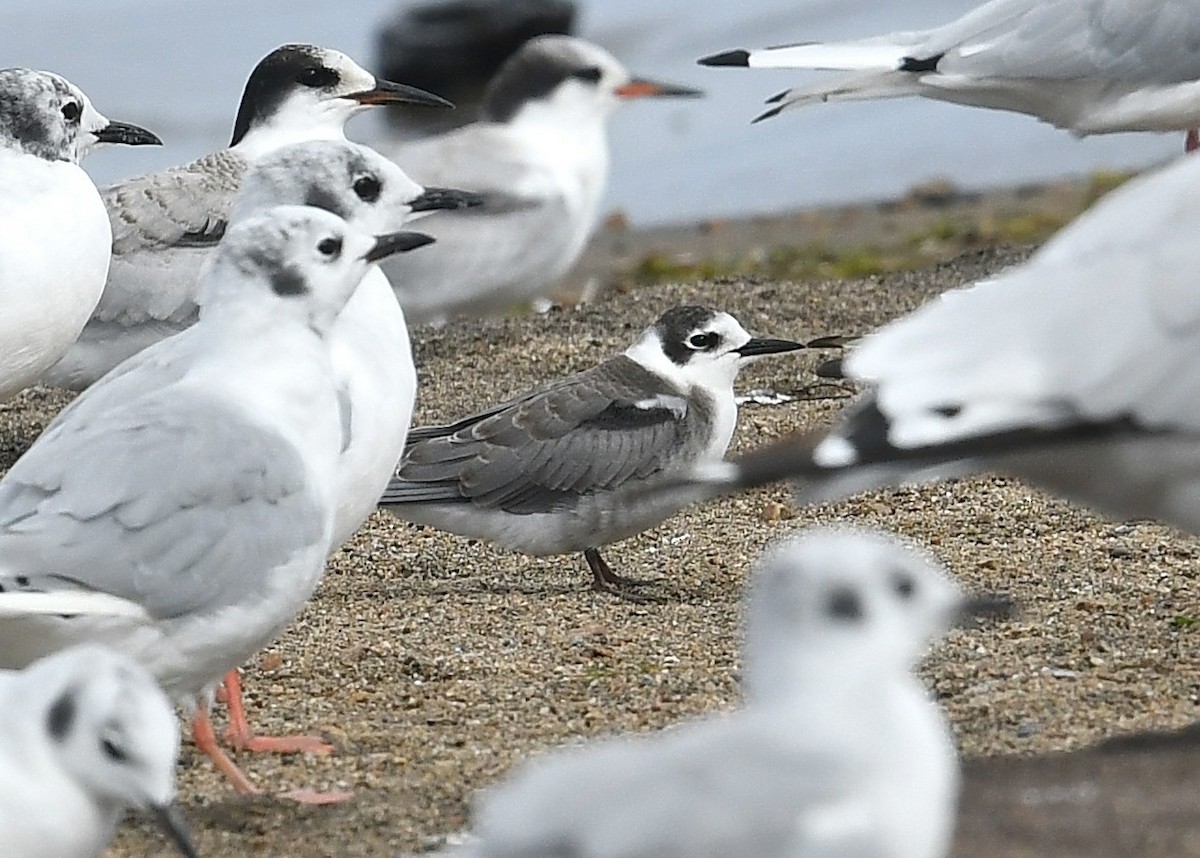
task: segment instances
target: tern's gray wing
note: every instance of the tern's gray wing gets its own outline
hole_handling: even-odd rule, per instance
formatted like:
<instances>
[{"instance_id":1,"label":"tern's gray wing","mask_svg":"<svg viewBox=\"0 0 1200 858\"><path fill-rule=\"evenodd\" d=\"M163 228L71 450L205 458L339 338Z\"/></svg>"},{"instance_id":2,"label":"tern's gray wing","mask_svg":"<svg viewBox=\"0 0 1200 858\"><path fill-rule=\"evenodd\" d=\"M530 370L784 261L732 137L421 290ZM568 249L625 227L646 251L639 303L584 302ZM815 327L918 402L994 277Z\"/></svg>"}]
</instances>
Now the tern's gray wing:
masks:
<instances>
[{"instance_id":1,"label":"tern's gray wing","mask_svg":"<svg viewBox=\"0 0 1200 858\"><path fill-rule=\"evenodd\" d=\"M423 185L463 188L480 194L483 202L477 207L435 212L421 220L421 227L436 238L436 243L418 253L398 255L381 263L411 319L419 322L446 315L443 305L449 303L450 312L499 310L541 294L565 274L589 234L595 213L572 211L556 177L541 163L531 163L495 125L473 125L445 137L411 143L390 154L402 168Z\"/></svg>"},{"instance_id":2,"label":"tern's gray wing","mask_svg":"<svg viewBox=\"0 0 1200 858\"><path fill-rule=\"evenodd\" d=\"M224 233L231 205L248 165L244 159L227 149L182 166L130 179L103 189L102 196L109 213L113 236L113 258L106 287L93 318L128 325L159 321L181 322L194 314L195 280L205 251L216 245Z\"/></svg>"},{"instance_id":3,"label":"tern's gray wing","mask_svg":"<svg viewBox=\"0 0 1200 858\"><path fill-rule=\"evenodd\" d=\"M939 73L999 78L1029 78L1067 81L1082 78L1103 78L1134 84L1165 84L1200 79L1200 53L1193 47L1200 42L1200 20L1192 0L1000 0L986 4L947 26L926 33L927 38L912 48L912 58L922 62L941 56L936 68Z\"/></svg>"},{"instance_id":4,"label":"tern's gray wing","mask_svg":"<svg viewBox=\"0 0 1200 858\"><path fill-rule=\"evenodd\" d=\"M690 401L628 357L621 356L505 405L441 428L413 432L396 476L380 501L384 504L466 502L519 514L545 512L571 505L583 494L622 487L628 481L645 479L694 459L707 439L704 403Z\"/></svg>"},{"instance_id":5,"label":"tern's gray wing","mask_svg":"<svg viewBox=\"0 0 1200 858\"><path fill-rule=\"evenodd\" d=\"M887 848L868 794L858 758L844 748L822 748L818 742L795 741L795 727L785 722L736 719L738 723L711 722L650 738L622 739L534 761L481 801L476 829L481 844L466 853L490 858L571 856L578 858L710 858L733 856L764 858L863 858L894 853Z\"/></svg>"},{"instance_id":6,"label":"tern's gray wing","mask_svg":"<svg viewBox=\"0 0 1200 858\"><path fill-rule=\"evenodd\" d=\"M52 425L0 483L0 584L7 590L47 591L77 589L108 593L141 604L153 617L166 618L238 602L268 583L246 572L279 564L322 538L324 522L297 452L283 439L253 423L229 406L175 386L102 409L77 409L75 416Z\"/></svg>"}]
</instances>

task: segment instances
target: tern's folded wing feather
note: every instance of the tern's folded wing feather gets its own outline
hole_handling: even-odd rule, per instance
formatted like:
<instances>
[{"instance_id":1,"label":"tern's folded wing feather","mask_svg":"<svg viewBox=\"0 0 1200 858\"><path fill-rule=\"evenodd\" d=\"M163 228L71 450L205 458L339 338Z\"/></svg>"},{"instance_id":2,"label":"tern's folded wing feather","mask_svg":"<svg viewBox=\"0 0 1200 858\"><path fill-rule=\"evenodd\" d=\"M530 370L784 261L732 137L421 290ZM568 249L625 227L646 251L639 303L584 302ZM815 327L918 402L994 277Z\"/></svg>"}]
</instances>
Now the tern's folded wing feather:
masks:
<instances>
[{"instance_id":1,"label":"tern's folded wing feather","mask_svg":"<svg viewBox=\"0 0 1200 858\"><path fill-rule=\"evenodd\" d=\"M106 288L94 315L98 320L131 324L152 321L182 322L195 313L195 278L204 250L216 245L224 233L230 208L247 167L245 160L227 149L182 166L127 180L102 190L113 233L113 259ZM181 269L178 254L192 253Z\"/></svg>"},{"instance_id":2,"label":"tern's folded wing feather","mask_svg":"<svg viewBox=\"0 0 1200 858\"><path fill-rule=\"evenodd\" d=\"M698 418L688 399L631 360L622 356L497 409L456 422L437 435L421 435L407 448L401 466L381 502L470 501L478 505L518 513L548 512L593 491L617 489L632 478L644 478L676 468L697 448Z\"/></svg>"},{"instance_id":3,"label":"tern's folded wing feather","mask_svg":"<svg viewBox=\"0 0 1200 858\"><path fill-rule=\"evenodd\" d=\"M297 451L284 439L256 425L226 405L174 388L137 399L125 406L63 422L51 428L0 482L0 578L5 589L30 590L79 589L107 593L139 604L159 618L222 607L252 596L268 582L247 572L284 563L297 552L318 543L325 534L325 520Z\"/></svg>"}]
</instances>

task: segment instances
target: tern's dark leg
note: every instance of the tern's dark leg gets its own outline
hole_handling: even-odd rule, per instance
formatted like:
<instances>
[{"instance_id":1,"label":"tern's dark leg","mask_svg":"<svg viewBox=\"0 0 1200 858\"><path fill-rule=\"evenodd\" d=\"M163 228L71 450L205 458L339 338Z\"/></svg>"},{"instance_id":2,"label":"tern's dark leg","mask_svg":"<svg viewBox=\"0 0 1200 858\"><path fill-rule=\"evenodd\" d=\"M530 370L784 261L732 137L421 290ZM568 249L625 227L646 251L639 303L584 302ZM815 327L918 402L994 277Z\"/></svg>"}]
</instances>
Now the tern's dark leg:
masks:
<instances>
[{"instance_id":1,"label":"tern's dark leg","mask_svg":"<svg viewBox=\"0 0 1200 858\"><path fill-rule=\"evenodd\" d=\"M625 587L646 585L654 581L643 579L635 579L619 575L612 570L596 548L587 548L584 552L584 556L593 574L593 589L597 591L613 593L620 595L621 589Z\"/></svg>"}]
</instances>

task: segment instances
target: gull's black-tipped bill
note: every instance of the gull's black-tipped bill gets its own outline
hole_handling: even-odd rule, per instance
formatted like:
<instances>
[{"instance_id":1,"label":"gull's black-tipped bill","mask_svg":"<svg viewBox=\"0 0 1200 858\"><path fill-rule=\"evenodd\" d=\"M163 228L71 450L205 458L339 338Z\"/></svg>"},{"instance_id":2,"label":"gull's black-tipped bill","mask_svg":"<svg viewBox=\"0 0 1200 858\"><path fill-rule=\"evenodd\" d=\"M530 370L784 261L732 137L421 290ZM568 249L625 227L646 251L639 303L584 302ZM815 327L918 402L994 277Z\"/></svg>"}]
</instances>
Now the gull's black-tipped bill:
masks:
<instances>
[{"instance_id":1,"label":"gull's black-tipped bill","mask_svg":"<svg viewBox=\"0 0 1200 858\"><path fill-rule=\"evenodd\" d=\"M198 858L199 854L192 839L189 828L179 806L173 803L166 805L157 805L149 808L149 814L157 825L169 838L180 853L188 858Z\"/></svg>"},{"instance_id":2,"label":"gull's black-tipped bill","mask_svg":"<svg viewBox=\"0 0 1200 858\"><path fill-rule=\"evenodd\" d=\"M163 145L161 139L149 130L133 124L116 121L110 121L108 125L95 133L98 141L102 143L107 143L129 145Z\"/></svg>"},{"instance_id":3,"label":"gull's black-tipped bill","mask_svg":"<svg viewBox=\"0 0 1200 858\"><path fill-rule=\"evenodd\" d=\"M733 49L701 58L696 62L700 65L714 67L748 67L750 54L746 49Z\"/></svg>"},{"instance_id":4,"label":"gull's black-tipped bill","mask_svg":"<svg viewBox=\"0 0 1200 858\"><path fill-rule=\"evenodd\" d=\"M410 204L411 210L415 212L442 210L450 210L475 207L482 205L484 201L483 195L474 192L448 188L429 187Z\"/></svg>"},{"instance_id":5,"label":"gull's black-tipped bill","mask_svg":"<svg viewBox=\"0 0 1200 858\"><path fill-rule=\"evenodd\" d=\"M397 253L407 252L436 242L434 237L423 233L407 231L400 231L376 236L375 245L362 257L368 261L375 262Z\"/></svg>"},{"instance_id":6,"label":"gull's black-tipped bill","mask_svg":"<svg viewBox=\"0 0 1200 858\"><path fill-rule=\"evenodd\" d=\"M648 97L685 97L692 98L704 96L704 92L699 89L641 78L635 78L614 90L617 96L626 99L632 99Z\"/></svg>"},{"instance_id":7,"label":"gull's black-tipped bill","mask_svg":"<svg viewBox=\"0 0 1200 858\"><path fill-rule=\"evenodd\" d=\"M377 79L375 87L369 90L350 94L346 97L365 105L409 104L448 109L453 109L455 105L442 97L419 88L389 81Z\"/></svg>"},{"instance_id":8,"label":"gull's black-tipped bill","mask_svg":"<svg viewBox=\"0 0 1200 858\"><path fill-rule=\"evenodd\" d=\"M735 351L742 357L751 357L782 353L806 348L806 344L782 339L760 338L753 338Z\"/></svg>"}]
</instances>

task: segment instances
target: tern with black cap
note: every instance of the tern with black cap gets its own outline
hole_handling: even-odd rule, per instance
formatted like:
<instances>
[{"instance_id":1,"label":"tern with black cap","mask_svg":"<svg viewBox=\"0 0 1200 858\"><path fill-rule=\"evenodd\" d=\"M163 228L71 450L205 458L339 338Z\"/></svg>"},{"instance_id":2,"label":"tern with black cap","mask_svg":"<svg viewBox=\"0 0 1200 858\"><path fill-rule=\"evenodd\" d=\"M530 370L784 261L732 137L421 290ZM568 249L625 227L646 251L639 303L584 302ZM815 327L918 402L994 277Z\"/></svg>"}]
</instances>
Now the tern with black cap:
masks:
<instances>
[{"instance_id":1,"label":"tern with black cap","mask_svg":"<svg viewBox=\"0 0 1200 858\"><path fill-rule=\"evenodd\" d=\"M398 472L379 502L400 518L537 555L583 552L592 572L595 589L615 591L631 582L610 570L599 548L654 527L676 513L683 505L662 497L643 502L617 502L621 494L688 471L698 463L721 461L734 432L737 415L733 384L740 369L760 357L806 348L790 340L753 338L730 314L699 306L679 306L667 311L623 353L596 366L445 426L412 429Z\"/></svg>"},{"instance_id":2,"label":"tern with black cap","mask_svg":"<svg viewBox=\"0 0 1200 858\"><path fill-rule=\"evenodd\" d=\"M632 77L617 59L599 46L569 36L542 36L530 40L501 67L484 94L479 121L447 133L380 149L423 185L446 185L481 192L485 202L473 210L440 214L422 226L439 240L422 259L392 260L382 267L393 281L419 282L428 286L416 295L397 291L410 323L437 322L457 314L472 315L496 313L543 298L575 264L594 228L608 180L609 162L607 123L614 110L627 101L649 97L697 97L700 90Z\"/></svg>"},{"instance_id":3,"label":"tern with black cap","mask_svg":"<svg viewBox=\"0 0 1200 858\"><path fill-rule=\"evenodd\" d=\"M230 209L247 170L261 158L287 145L313 140L345 141L344 126L349 119L372 106L401 103L447 108L452 104L421 89L378 79L339 51L304 44L287 44L273 51L258 63L245 85L229 147L181 166L118 182L102 191L112 228L112 263L105 288L92 316L67 355L44 376L45 384L82 390L130 355L193 324L197 313L197 284L201 264L227 229Z\"/></svg>"}]
</instances>

